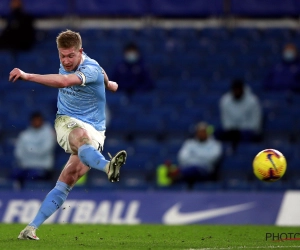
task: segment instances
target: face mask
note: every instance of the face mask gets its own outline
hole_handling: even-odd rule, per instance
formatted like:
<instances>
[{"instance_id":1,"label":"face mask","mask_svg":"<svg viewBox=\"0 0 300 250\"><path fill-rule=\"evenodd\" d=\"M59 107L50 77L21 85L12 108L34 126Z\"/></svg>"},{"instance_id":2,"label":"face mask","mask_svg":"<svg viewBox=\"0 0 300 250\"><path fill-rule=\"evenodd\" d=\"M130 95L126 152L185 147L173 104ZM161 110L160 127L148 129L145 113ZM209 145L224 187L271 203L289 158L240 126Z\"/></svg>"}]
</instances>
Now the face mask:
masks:
<instances>
[{"instance_id":1,"label":"face mask","mask_svg":"<svg viewBox=\"0 0 300 250\"><path fill-rule=\"evenodd\" d=\"M283 55L283 59L288 62L290 62L294 61L294 60L296 57L296 55L294 51L290 50L285 50L287 51L284 51Z\"/></svg>"},{"instance_id":2,"label":"face mask","mask_svg":"<svg viewBox=\"0 0 300 250\"><path fill-rule=\"evenodd\" d=\"M125 54L125 60L130 63L134 63L138 61L139 57L139 54L135 52L129 52Z\"/></svg>"}]
</instances>

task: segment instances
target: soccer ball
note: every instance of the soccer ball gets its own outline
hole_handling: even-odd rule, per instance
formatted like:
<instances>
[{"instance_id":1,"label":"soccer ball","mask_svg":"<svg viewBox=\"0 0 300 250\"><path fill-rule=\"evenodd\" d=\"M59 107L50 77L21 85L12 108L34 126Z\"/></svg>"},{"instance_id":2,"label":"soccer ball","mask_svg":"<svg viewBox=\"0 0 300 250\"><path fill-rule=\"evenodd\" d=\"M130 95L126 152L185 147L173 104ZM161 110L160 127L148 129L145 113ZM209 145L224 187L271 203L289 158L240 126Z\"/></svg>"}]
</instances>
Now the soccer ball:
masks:
<instances>
[{"instance_id":1,"label":"soccer ball","mask_svg":"<svg viewBox=\"0 0 300 250\"><path fill-rule=\"evenodd\" d=\"M273 149L265 149L258 153L255 157L253 161L253 170L256 177L260 180L267 182L274 182L280 179L284 174L286 170L287 165L286 160L283 154L277 150Z\"/></svg>"}]
</instances>

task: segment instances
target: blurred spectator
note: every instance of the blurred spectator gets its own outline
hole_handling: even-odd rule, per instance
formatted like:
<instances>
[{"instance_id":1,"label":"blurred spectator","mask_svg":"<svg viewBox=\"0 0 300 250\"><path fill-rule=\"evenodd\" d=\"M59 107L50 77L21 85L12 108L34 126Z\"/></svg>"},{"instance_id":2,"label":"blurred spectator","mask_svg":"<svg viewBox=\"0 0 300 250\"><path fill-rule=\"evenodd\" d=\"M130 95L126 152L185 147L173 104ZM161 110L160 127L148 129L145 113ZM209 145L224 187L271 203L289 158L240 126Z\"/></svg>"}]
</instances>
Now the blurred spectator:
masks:
<instances>
[{"instance_id":1,"label":"blurred spectator","mask_svg":"<svg viewBox=\"0 0 300 250\"><path fill-rule=\"evenodd\" d=\"M146 67L144 64L140 51L136 44L132 43L126 45L123 51L123 58L121 62L117 64L114 70L111 78L119 84L118 90L123 91L130 95L136 92L145 91L149 91L154 88L154 84Z\"/></svg>"},{"instance_id":2,"label":"blurred spectator","mask_svg":"<svg viewBox=\"0 0 300 250\"><path fill-rule=\"evenodd\" d=\"M33 24L33 17L23 11L22 4L22 0L11 0L10 7L11 7L11 11L6 20L7 24L0 36L0 49L9 49L14 51L21 50L27 50L31 49L34 44L35 40L35 30Z\"/></svg>"},{"instance_id":3,"label":"blurred spectator","mask_svg":"<svg viewBox=\"0 0 300 250\"><path fill-rule=\"evenodd\" d=\"M26 180L51 180L52 176L51 171L54 166L54 152L56 143L56 139L54 131L51 125L45 122L42 114L38 112L34 112L30 118L30 125L27 129L20 133L19 137L17 139L15 150L15 154L17 161L18 165L13 174L13 177L16 182L17 187L22 188Z\"/></svg>"},{"instance_id":4,"label":"blurred spectator","mask_svg":"<svg viewBox=\"0 0 300 250\"><path fill-rule=\"evenodd\" d=\"M200 122L196 127L195 138L186 140L179 151L178 156L179 167L180 175L180 179L188 184L189 189L192 189L195 182L200 181L204 181L215 180L217 173L222 154L222 146L220 142L214 139L211 134L210 127L206 122Z\"/></svg>"},{"instance_id":5,"label":"blurred spectator","mask_svg":"<svg viewBox=\"0 0 300 250\"><path fill-rule=\"evenodd\" d=\"M217 138L226 141L232 142L233 149L235 149L240 141L253 141L251 142L259 141L260 139L262 124L262 109L258 99L244 83L241 79L237 79L232 82L230 91L222 96L220 102L220 106L222 129L217 134Z\"/></svg>"},{"instance_id":6,"label":"blurred spectator","mask_svg":"<svg viewBox=\"0 0 300 250\"><path fill-rule=\"evenodd\" d=\"M170 161L168 160L164 163L159 165L156 170L157 184L157 186L164 187L170 186L171 185L175 182L177 181L178 175L178 167Z\"/></svg>"},{"instance_id":7,"label":"blurred spectator","mask_svg":"<svg viewBox=\"0 0 300 250\"><path fill-rule=\"evenodd\" d=\"M300 91L300 62L296 45L288 43L284 47L282 53L282 60L273 66L264 81L264 86L265 90L269 90L286 91L284 90Z\"/></svg>"}]
</instances>

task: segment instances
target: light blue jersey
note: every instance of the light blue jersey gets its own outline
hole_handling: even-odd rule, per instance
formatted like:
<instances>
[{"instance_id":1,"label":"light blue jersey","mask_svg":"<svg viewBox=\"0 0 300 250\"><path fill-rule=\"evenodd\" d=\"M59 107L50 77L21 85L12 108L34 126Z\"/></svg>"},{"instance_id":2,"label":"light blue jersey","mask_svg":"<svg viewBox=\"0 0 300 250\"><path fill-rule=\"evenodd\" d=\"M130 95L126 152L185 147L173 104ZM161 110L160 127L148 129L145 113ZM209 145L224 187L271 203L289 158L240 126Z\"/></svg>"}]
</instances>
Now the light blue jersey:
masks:
<instances>
[{"instance_id":1,"label":"light blue jersey","mask_svg":"<svg viewBox=\"0 0 300 250\"><path fill-rule=\"evenodd\" d=\"M106 99L105 94L104 73L102 69L96 61L90 58L83 52L83 60L82 62L75 71L66 72L61 63L60 65L59 74L66 75L75 73L82 81L83 84L59 89L57 107L58 108L57 115L66 115L75 118L92 125L96 130L101 131L105 130L105 111Z\"/></svg>"}]
</instances>

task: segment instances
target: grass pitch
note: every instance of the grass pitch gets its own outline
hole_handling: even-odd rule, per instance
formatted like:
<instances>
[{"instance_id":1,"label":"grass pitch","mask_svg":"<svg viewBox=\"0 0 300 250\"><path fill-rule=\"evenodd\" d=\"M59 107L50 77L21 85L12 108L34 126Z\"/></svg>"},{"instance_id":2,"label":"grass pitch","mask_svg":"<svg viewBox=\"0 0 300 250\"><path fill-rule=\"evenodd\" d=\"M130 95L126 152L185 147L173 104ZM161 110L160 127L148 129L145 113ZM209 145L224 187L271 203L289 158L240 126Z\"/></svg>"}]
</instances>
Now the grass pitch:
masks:
<instances>
[{"instance_id":1,"label":"grass pitch","mask_svg":"<svg viewBox=\"0 0 300 250\"><path fill-rule=\"evenodd\" d=\"M17 240L18 235L25 225L15 224L0 224L0 250L33 250L38 249L44 250L53 249L57 250L64 249L76 250L78 249L125 250L154 250L158 249L169 250L177 249L188 250L237 249L300 249L300 227L253 226L227 226L205 225L172 226L156 225L136 225L132 226L124 225L60 225L56 224L50 225L42 225L36 234L40 237L40 241L22 240ZM285 240L287 237L292 239Z\"/></svg>"}]
</instances>

